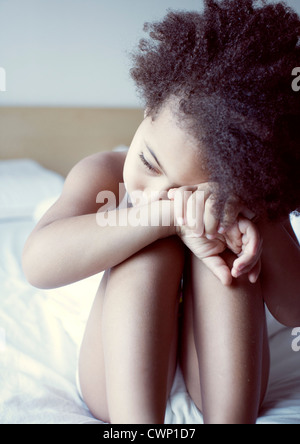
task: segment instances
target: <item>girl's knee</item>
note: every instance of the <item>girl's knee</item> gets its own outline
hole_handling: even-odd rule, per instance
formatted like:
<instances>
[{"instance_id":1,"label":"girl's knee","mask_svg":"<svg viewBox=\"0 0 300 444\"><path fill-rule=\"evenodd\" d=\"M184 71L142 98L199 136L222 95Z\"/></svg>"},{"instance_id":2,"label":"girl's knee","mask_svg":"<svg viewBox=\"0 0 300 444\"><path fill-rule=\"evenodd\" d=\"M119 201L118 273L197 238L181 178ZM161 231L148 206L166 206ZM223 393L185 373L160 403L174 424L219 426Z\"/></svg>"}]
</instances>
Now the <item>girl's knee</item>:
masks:
<instances>
[{"instance_id":1,"label":"girl's knee","mask_svg":"<svg viewBox=\"0 0 300 444\"><path fill-rule=\"evenodd\" d=\"M130 278L134 277L137 278L138 276L144 279L145 285L150 282L154 283L161 278L172 280L180 281L183 272L184 264L184 247L179 238L174 237L160 240L148 246L112 269L110 272L110 279L126 279L126 276Z\"/></svg>"},{"instance_id":2,"label":"girl's knee","mask_svg":"<svg viewBox=\"0 0 300 444\"><path fill-rule=\"evenodd\" d=\"M139 264L149 266L151 270L155 270L167 272L171 274L179 272L182 274L184 263L184 246L180 240L180 239L174 236L164 239L158 241L148 246L129 259L129 261L135 262Z\"/></svg>"},{"instance_id":3,"label":"girl's knee","mask_svg":"<svg viewBox=\"0 0 300 444\"><path fill-rule=\"evenodd\" d=\"M183 262L184 254L184 245L180 239L176 236L172 236L165 239L162 239L148 246L145 250L146 253L157 255L158 257L162 257L166 260L167 259L175 259Z\"/></svg>"}]
</instances>

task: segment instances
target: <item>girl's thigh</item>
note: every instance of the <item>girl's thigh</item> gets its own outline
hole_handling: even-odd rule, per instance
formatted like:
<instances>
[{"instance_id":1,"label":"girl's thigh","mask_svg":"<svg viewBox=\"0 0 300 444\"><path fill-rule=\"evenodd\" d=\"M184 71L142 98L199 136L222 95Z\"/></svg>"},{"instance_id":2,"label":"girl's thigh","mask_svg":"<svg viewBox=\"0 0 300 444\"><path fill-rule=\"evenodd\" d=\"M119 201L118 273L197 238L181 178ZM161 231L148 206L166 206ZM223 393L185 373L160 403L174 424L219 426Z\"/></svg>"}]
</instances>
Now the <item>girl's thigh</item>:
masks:
<instances>
[{"instance_id":1,"label":"girl's thigh","mask_svg":"<svg viewBox=\"0 0 300 444\"><path fill-rule=\"evenodd\" d=\"M137 288L141 288L141 281L148 289L151 282L151 295L153 304L160 304L160 299L170 297L170 307L178 305L179 297L179 291L184 263L184 248L178 237L171 237L159 241L147 247L111 270L105 272L95 299L88 321L81 348L79 360L79 372L80 386L84 400L94 416L106 422L110 422L110 418L107 398L105 364L103 346L102 318L106 299L109 295L109 288L114 286L114 293L116 285L120 285L120 292L126 297L125 291L134 292L135 284ZM176 368L177 356L177 331L175 331L170 353L170 367L168 383L168 390L171 390L173 380ZM137 308L133 303L132 310ZM176 320L173 325L178 325Z\"/></svg>"},{"instance_id":2,"label":"girl's thigh","mask_svg":"<svg viewBox=\"0 0 300 444\"><path fill-rule=\"evenodd\" d=\"M105 379L105 370L102 339L102 330L101 325L102 319L103 305L105 293L110 271L108 269L105 273L102 279L93 304L89 317L81 346L79 358L79 380L81 392L83 398L93 415L97 418L105 422L109 422L109 416L107 404L106 386Z\"/></svg>"}]
</instances>

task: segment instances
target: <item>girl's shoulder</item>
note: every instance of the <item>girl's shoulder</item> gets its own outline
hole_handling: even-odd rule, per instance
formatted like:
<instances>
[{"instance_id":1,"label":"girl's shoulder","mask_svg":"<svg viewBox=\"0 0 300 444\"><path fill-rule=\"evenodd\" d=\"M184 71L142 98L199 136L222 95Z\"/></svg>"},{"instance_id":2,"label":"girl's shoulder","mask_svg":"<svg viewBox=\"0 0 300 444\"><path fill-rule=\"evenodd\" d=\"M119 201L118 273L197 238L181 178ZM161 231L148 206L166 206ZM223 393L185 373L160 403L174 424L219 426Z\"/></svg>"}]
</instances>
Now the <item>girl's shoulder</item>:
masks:
<instances>
[{"instance_id":1,"label":"girl's shoulder","mask_svg":"<svg viewBox=\"0 0 300 444\"><path fill-rule=\"evenodd\" d=\"M112 151L107 151L103 152L99 152L91 155L81 160L73 169L75 173L79 171L85 173L98 175L100 172L107 171L114 176L119 176L123 177L123 169L125 161L127 155L127 151L118 152Z\"/></svg>"},{"instance_id":2,"label":"girl's shoulder","mask_svg":"<svg viewBox=\"0 0 300 444\"><path fill-rule=\"evenodd\" d=\"M123 196L119 196L119 184L123 182L123 169L127 152L100 152L87 157L83 159L75 165L67 176L62 194L59 200L60 204L65 208L69 207L77 210L77 215L82 214L96 213L100 207L97 203L97 197L100 192L105 191L109 191L114 193L118 202L119 198L123 198Z\"/></svg>"},{"instance_id":3,"label":"girl's shoulder","mask_svg":"<svg viewBox=\"0 0 300 444\"><path fill-rule=\"evenodd\" d=\"M66 179L66 183L77 184L75 183L81 184L81 187L86 188L91 187L91 191L109 190L113 191L119 184L123 182L123 170L127 152L99 152L83 159L77 164L73 168Z\"/></svg>"}]
</instances>

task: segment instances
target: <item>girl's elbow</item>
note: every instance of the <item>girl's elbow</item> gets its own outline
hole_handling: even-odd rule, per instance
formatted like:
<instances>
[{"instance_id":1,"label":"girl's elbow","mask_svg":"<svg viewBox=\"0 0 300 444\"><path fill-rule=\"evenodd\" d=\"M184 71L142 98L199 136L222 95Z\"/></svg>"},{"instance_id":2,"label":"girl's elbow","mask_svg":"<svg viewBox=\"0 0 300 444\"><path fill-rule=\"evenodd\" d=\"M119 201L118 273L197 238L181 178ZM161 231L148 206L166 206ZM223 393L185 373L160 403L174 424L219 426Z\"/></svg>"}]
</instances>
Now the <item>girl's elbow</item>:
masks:
<instances>
[{"instance_id":1,"label":"girl's elbow","mask_svg":"<svg viewBox=\"0 0 300 444\"><path fill-rule=\"evenodd\" d=\"M40 260L37 260L36 256L32 248L27 244L26 244L23 251L22 258L22 266L23 272L28 283L34 287L41 289L48 289L44 278L39 266Z\"/></svg>"}]
</instances>

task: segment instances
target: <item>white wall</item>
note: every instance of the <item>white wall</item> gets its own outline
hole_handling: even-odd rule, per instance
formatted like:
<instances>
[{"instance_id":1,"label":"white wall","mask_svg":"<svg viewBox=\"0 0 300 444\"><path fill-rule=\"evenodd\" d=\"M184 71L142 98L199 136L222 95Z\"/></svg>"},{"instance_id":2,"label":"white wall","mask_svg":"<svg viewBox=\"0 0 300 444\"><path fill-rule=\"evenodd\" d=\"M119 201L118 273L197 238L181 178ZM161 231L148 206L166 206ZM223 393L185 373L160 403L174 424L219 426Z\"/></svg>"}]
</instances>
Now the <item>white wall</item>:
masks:
<instances>
[{"instance_id":1,"label":"white wall","mask_svg":"<svg viewBox=\"0 0 300 444\"><path fill-rule=\"evenodd\" d=\"M116 106L133 107L139 105L133 84L128 73L130 67L128 54L137 43L142 34L143 22L162 18L168 8L197 10L202 8L202 0L0 0L0 66L6 70L6 92L0 92L0 106L97 106ZM289 0L288 3L294 6L300 14L300 0Z\"/></svg>"}]
</instances>

